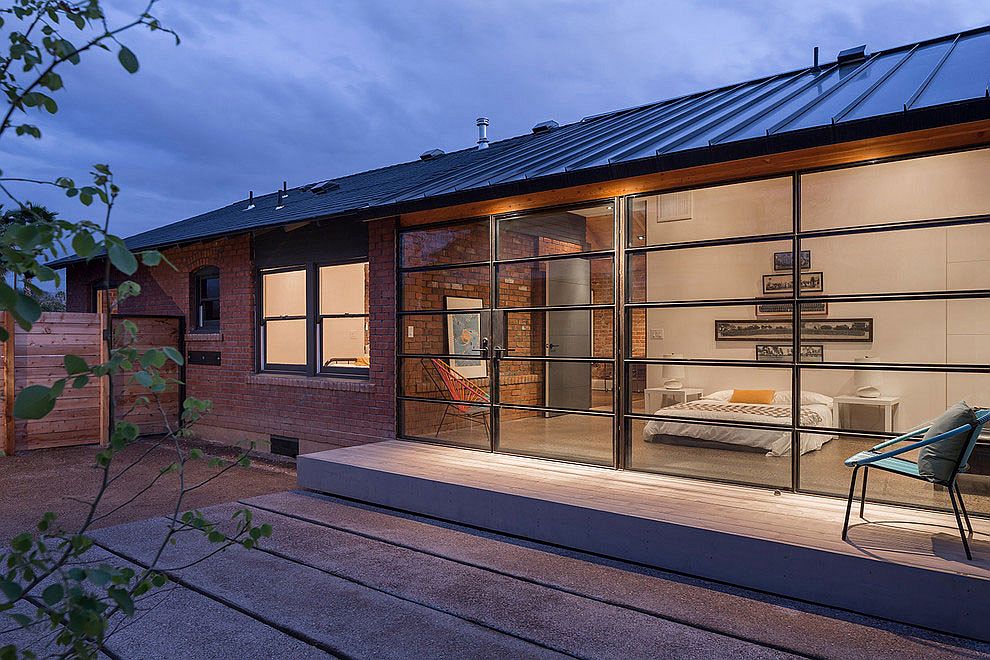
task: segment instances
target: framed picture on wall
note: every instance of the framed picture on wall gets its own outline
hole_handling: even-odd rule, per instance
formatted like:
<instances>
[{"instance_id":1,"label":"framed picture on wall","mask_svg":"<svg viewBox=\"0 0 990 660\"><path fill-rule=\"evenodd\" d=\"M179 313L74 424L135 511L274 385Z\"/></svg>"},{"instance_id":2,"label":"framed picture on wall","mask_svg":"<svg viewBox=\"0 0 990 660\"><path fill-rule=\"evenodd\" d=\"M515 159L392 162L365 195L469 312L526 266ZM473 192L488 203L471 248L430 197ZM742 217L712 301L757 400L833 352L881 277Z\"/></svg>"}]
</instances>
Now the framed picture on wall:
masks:
<instances>
[{"instance_id":1,"label":"framed picture on wall","mask_svg":"<svg viewBox=\"0 0 990 660\"><path fill-rule=\"evenodd\" d=\"M447 352L451 355L478 356L481 345L482 332L480 312L447 315ZM484 360L455 357L449 360L451 366L466 378L483 378L487 376L487 364ZM444 303L447 310L479 309L483 307L483 299L447 296Z\"/></svg>"},{"instance_id":2,"label":"framed picture on wall","mask_svg":"<svg viewBox=\"0 0 990 660\"><path fill-rule=\"evenodd\" d=\"M777 252L773 254L773 263L774 271L792 271L793 267L792 251L785 252ZM811 270L811 250L802 250L800 253L800 270Z\"/></svg>"},{"instance_id":3,"label":"framed picture on wall","mask_svg":"<svg viewBox=\"0 0 990 660\"><path fill-rule=\"evenodd\" d=\"M715 320L715 341L765 341L786 342L792 339L792 322L788 317L778 319ZM801 340L806 341L830 343L835 342L873 342L873 318L858 318L856 319L807 319L801 321Z\"/></svg>"},{"instance_id":4,"label":"framed picture on wall","mask_svg":"<svg viewBox=\"0 0 990 660\"><path fill-rule=\"evenodd\" d=\"M756 306L756 315L759 317L791 317L792 313L792 303L761 303ZM801 303L801 314L804 316L826 316L828 312L827 302Z\"/></svg>"},{"instance_id":5,"label":"framed picture on wall","mask_svg":"<svg viewBox=\"0 0 990 660\"><path fill-rule=\"evenodd\" d=\"M791 362L793 354L793 346L790 344L756 344L756 360L762 362ZM801 362L819 363L823 362L824 346L812 344L801 344Z\"/></svg>"},{"instance_id":6,"label":"framed picture on wall","mask_svg":"<svg viewBox=\"0 0 990 660\"><path fill-rule=\"evenodd\" d=\"M873 318L857 318L855 319L825 319L803 320L801 324L801 334L802 340L809 341L839 342L873 342Z\"/></svg>"},{"instance_id":7,"label":"framed picture on wall","mask_svg":"<svg viewBox=\"0 0 990 660\"><path fill-rule=\"evenodd\" d=\"M763 294L767 295L791 293L793 290L793 276L790 274L765 274L763 277ZM823 292L823 272L818 271L801 273L801 291L806 292Z\"/></svg>"}]
</instances>

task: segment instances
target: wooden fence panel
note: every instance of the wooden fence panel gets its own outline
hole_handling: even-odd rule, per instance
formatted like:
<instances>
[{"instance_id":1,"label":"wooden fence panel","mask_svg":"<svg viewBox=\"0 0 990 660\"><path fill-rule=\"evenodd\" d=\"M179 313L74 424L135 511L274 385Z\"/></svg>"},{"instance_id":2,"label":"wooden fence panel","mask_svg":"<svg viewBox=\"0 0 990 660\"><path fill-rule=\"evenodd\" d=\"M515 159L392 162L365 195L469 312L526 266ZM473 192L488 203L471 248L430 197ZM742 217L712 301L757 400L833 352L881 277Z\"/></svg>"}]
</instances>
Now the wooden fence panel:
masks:
<instances>
[{"instance_id":1,"label":"wooden fence panel","mask_svg":"<svg viewBox=\"0 0 990 660\"><path fill-rule=\"evenodd\" d=\"M103 341L103 316L97 313L65 313L45 312L28 333L15 327L9 315L0 312L0 322L15 339L4 343L0 355L0 370L4 378L0 393L3 413L0 419L0 450L10 455L17 449L33 449L103 443L107 442L108 410L108 390L106 380L93 378L85 387L74 389L68 384L51 413L39 420L15 420L13 416L13 398L25 387L37 384L49 386L56 380L65 376L64 357L69 354L79 355L92 365L106 360L106 350ZM182 386L173 381L155 403L137 404L138 397L148 396L147 390L133 382L129 373L115 377L114 387L118 406L116 415L138 425L142 434L158 434L177 423L181 409ZM182 352L182 319L175 317L115 316L112 320L114 343L119 346L124 341L123 320L130 320L138 326L138 342L134 345L140 352L152 347L172 346ZM164 377L177 381L184 376L183 370L169 361L161 373Z\"/></svg>"},{"instance_id":2,"label":"wooden fence panel","mask_svg":"<svg viewBox=\"0 0 990 660\"><path fill-rule=\"evenodd\" d=\"M13 354L13 392L15 396L25 387L37 384L50 386L54 380L65 375L63 357L68 354L79 355L91 363L99 361L101 338L100 318L97 314L45 312L28 333L19 328L14 331ZM100 410L102 402L100 384L95 379L81 389L74 389L68 386L50 414L39 420L16 420L13 425L17 448L34 449L99 443L101 439ZM12 390L5 387L4 394ZM12 406L12 398L6 397Z\"/></svg>"}]
</instances>

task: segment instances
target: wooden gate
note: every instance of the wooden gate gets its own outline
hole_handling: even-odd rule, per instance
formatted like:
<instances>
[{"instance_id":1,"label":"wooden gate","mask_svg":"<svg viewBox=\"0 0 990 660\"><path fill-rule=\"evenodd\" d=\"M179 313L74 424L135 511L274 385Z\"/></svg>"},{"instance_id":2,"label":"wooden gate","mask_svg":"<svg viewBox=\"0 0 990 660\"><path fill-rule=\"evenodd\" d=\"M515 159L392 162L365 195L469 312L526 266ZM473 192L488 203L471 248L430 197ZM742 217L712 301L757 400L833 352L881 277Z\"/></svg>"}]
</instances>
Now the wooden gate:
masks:
<instances>
[{"instance_id":1,"label":"wooden gate","mask_svg":"<svg viewBox=\"0 0 990 660\"><path fill-rule=\"evenodd\" d=\"M0 431L0 447L7 455L19 450L105 443L107 439L108 415L108 390L105 379L92 379L82 388L67 386L51 412L41 420L13 420L13 399L24 387L37 384L48 386L65 375L64 356L70 354L78 355L91 364L104 360L102 314L93 313L45 312L27 333L14 325L9 315L0 313L3 325L14 338L14 342L4 342L0 356L0 369L3 375L3 413ZM135 405L137 398L146 392L124 375L117 378L114 385L118 407L116 414L139 425L143 434L163 433L167 427L161 411L165 411L169 424L175 424L179 418L184 393L182 384L172 382L160 398L161 410L156 402ZM122 326L125 319L138 325L138 350L156 346L173 346L183 353L183 321L182 317L112 315L114 341L117 346L124 336ZM182 380L185 370L170 362L163 372L166 377Z\"/></svg>"},{"instance_id":2,"label":"wooden gate","mask_svg":"<svg viewBox=\"0 0 990 660\"><path fill-rule=\"evenodd\" d=\"M181 404L184 397L184 388L181 382L184 378L184 370L169 360L161 370L161 376L171 381L165 391L159 394L156 401L151 399L146 403L134 403L142 396L151 398L147 389L132 381L129 375L122 375L116 378L114 384L117 417L138 425L143 435L152 435L166 433L170 426L174 429L181 413ZM125 320L137 325L137 341L133 346L142 352L150 348L172 346L184 354L183 318L174 316L130 315L116 315L112 316L114 346L119 346L126 340L127 334L123 327Z\"/></svg>"}]
</instances>

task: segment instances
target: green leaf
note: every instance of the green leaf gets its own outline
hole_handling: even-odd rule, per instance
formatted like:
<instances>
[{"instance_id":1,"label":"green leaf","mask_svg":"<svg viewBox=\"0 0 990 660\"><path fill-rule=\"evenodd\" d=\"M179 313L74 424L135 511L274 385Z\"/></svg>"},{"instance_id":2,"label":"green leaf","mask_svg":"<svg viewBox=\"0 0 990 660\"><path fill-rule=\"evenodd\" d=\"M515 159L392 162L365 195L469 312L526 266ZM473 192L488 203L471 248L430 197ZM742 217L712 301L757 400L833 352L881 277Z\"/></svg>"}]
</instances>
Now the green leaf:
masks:
<instances>
[{"instance_id":1,"label":"green leaf","mask_svg":"<svg viewBox=\"0 0 990 660\"><path fill-rule=\"evenodd\" d=\"M89 381L89 377L85 375L82 375L75 378L72 385L73 389L80 389L86 386Z\"/></svg>"},{"instance_id":2,"label":"green leaf","mask_svg":"<svg viewBox=\"0 0 990 660\"><path fill-rule=\"evenodd\" d=\"M11 541L11 548L17 552L23 553L29 551L33 543L32 536L28 532L23 532L14 537Z\"/></svg>"},{"instance_id":3,"label":"green leaf","mask_svg":"<svg viewBox=\"0 0 990 660\"><path fill-rule=\"evenodd\" d=\"M89 367L84 358L70 354L64 357L64 364L66 371L69 375L73 375L85 373L89 371Z\"/></svg>"},{"instance_id":4,"label":"green leaf","mask_svg":"<svg viewBox=\"0 0 990 660\"><path fill-rule=\"evenodd\" d=\"M126 616L133 616L135 608L133 601L125 589L117 588L111 588L108 592L108 594L117 604Z\"/></svg>"},{"instance_id":5,"label":"green leaf","mask_svg":"<svg viewBox=\"0 0 990 660\"><path fill-rule=\"evenodd\" d=\"M127 275L131 275L137 270L138 264L136 259L132 253L122 243L114 242L109 248L108 253L111 263L119 270Z\"/></svg>"},{"instance_id":6,"label":"green leaf","mask_svg":"<svg viewBox=\"0 0 990 660\"><path fill-rule=\"evenodd\" d=\"M164 366L166 359L164 352L157 349L150 349L141 355L140 360L141 366L146 369L150 367L160 368Z\"/></svg>"},{"instance_id":7,"label":"green leaf","mask_svg":"<svg viewBox=\"0 0 990 660\"><path fill-rule=\"evenodd\" d=\"M171 360L178 365L182 365L184 361L183 355L176 349L173 347L167 346L162 348L163 353Z\"/></svg>"},{"instance_id":8,"label":"green leaf","mask_svg":"<svg viewBox=\"0 0 990 660\"><path fill-rule=\"evenodd\" d=\"M53 606L60 602L64 595L64 590L61 584L55 583L46 587L42 593L42 598L47 605Z\"/></svg>"},{"instance_id":9,"label":"green leaf","mask_svg":"<svg viewBox=\"0 0 990 660\"><path fill-rule=\"evenodd\" d=\"M18 321L20 326L26 330L30 330L32 324L39 319L42 311L38 302L33 298L22 293L18 292L14 309L14 313Z\"/></svg>"},{"instance_id":10,"label":"green leaf","mask_svg":"<svg viewBox=\"0 0 990 660\"><path fill-rule=\"evenodd\" d=\"M94 253L97 248L96 242L92 235L89 231L82 230L75 235L72 240L72 248L79 257L87 258Z\"/></svg>"},{"instance_id":11,"label":"green leaf","mask_svg":"<svg viewBox=\"0 0 990 660\"><path fill-rule=\"evenodd\" d=\"M33 385L25 387L16 397L14 404L14 416L20 419L40 419L46 416L54 408L55 400L51 395L49 388L42 385Z\"/></svg>"},{"instance_id":12,"label":"green leaf","mask_svg":"<svg viewBox=\"0 0 990 660\"><path fill-rule=\"evenodd\" d=\"M22 593L22 588L17 583L7 580L0 580L0 590L7 599L9 601L13 601L19 599Z\"/></svg>"},{"instance_id":13,"label":"green leaf","mask_svg":"<svg viewBox=\"0 0 990 660\"><path fill-rule=\"evenodd\" d=\"M137 59L133 52L125 46L122 46L118 54L118 58L121 64L128 72L132 74L138 72L139 64Z\"/></svg>"},{"instance_id":14,"label":"green leaf","mask_svg":"<svg viewBox=\"0 0 990 660\"><path fill-rule=\"evenodd\" d=\"M141 253L142 262L146 265L152 267L159 265L161 263L163 256L160 252L156 250L146 251Z\"/></svg>"},{"instance_id":15,"label":"green leaf","mask_svg":"<svg viewBox=\"0 0 990 660\"><path fill-rule=\"evenodd\" d=\"M111 576L109 572L101 568L87 570L87 576L90 582L97 586L103 586L110 582Z\"/></svg>"},{"instance_id":16,"label":"green leaf","mask_svg":"<svg viewBox=\"0 0 990 660\"><path fill-rule=\"evenodd\" d=\"M148 388L152 387L153 379L152 375L147 372L143 371L139 371L134 374L134 379L141 385Z\"/></svg>"},{"instance_id":17,"label":"green leaf","mask_svg":"<svg viewBox=\"0 0 990 660\"><path fill-rule=\"evenodd\" d=\"M5 309L12 309L16 306L17 300L17 294L15 290L0 279L0 308Z\"/></svg>"}]
</instances>

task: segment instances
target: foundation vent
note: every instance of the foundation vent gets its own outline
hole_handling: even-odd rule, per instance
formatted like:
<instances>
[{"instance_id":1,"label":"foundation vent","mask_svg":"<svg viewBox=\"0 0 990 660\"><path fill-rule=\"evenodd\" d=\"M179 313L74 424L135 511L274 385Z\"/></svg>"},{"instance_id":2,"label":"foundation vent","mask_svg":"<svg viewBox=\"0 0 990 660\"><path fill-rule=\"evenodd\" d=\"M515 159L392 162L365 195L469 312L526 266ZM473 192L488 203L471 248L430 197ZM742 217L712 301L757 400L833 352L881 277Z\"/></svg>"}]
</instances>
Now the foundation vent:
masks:
<instances>
[{"instance_id":1,"label":"foundation vent","mask_svg":"<svg viewBox=\"0 0 990 660\"><path fill-rule=\"evenodd\" d=\"M276 455L285 456L294 458L298 456L299 450L299 442L298 438L293 438L275 435L270 435L270 452Z\"/></svg>"}]
</instances>

